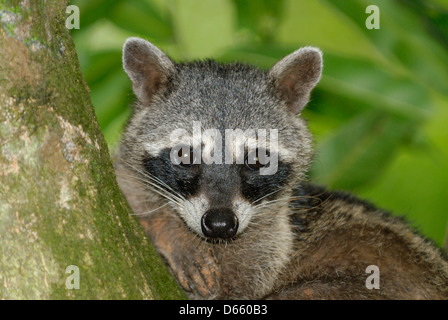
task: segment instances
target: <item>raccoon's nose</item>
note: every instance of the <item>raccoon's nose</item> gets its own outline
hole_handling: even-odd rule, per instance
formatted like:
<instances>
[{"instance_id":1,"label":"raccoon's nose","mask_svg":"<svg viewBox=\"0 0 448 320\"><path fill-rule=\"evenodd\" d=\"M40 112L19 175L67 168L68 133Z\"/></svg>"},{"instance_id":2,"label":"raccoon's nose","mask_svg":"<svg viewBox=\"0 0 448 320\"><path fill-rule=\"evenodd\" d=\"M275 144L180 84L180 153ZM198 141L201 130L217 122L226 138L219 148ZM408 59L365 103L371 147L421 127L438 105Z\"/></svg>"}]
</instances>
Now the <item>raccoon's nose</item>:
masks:
<instances>
[{"instance_id":1,"label":"raccoon's nose","mask_svg":"<svg viewBox=\"0 0 448 320\"><path fill-rule=\"evenodd\" d=\"M202 216L201 223L202 230L205 236L212 238L217 238L226 239L234 237L236 235L238 228L238 220L236 215L229 209L222 208L220 209L210 209Z\"/></svg>"}]
</instances>

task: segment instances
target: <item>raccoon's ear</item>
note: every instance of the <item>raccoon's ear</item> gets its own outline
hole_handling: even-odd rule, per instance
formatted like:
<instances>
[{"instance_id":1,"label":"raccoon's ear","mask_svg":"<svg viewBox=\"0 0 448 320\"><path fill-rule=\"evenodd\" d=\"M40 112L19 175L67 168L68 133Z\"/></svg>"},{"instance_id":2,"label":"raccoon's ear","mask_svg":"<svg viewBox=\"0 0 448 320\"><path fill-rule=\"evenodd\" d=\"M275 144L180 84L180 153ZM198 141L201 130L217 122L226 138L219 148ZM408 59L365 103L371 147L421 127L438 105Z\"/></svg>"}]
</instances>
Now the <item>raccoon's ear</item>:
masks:
<instances>
[{"instance_id":1,"label":"raccoon's ear","mask_svg":"<svg viewBox=\"0 0 448 320\"><path fill-rule=\"evenodd\" d=\"M133 84L133 91L141 103L148 104L156 93L160 93L167 89L169 85L173 80L176 74L176 69L174 63L159 49L148 41L136 37L132 37L127 39L123 47L123 67Z\"/></svg>"},{"instance_id":2,"label":"raccoon's ear","mask_svg":"<svg viewBox=\"0 0 448 320\"><path fill-rule=\"evenodd\" d=\"M274 83L276 89L285 101L289 110L296 114L300 112L309 101L310 93L321 78L322 68L323 64L322 53L318 48L310 47L304 47L287 56L275 64L271 69L269 74Z\"/></svg>"}]
</instances>

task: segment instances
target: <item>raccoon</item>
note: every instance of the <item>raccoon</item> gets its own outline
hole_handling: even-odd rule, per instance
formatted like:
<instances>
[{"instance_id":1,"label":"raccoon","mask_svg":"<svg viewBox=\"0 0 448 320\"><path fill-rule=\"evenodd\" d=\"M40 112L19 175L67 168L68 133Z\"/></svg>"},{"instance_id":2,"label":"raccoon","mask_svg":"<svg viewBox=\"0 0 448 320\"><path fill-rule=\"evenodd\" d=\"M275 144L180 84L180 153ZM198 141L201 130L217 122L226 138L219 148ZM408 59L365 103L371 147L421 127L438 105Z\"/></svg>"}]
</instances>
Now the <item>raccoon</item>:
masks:
<instances>
[{"instance_id":1,"label":"raccoon","mask_svg":"<svg viewBox=\"0 0 448 320\"><path fill-rule=\"evenodd\" d=\"M448 299L448 262L442 252L403 221L347 193L327 190L307 182L307 172L313 157L312 138L305 121L299 116L321 76L323 61L321 50L313 47L304 47L283 58L267 71L239 63L222 64L211 60L176 63L150 42L139 38L129 38L123 46L123 66L132 83L137 100L116 155L115 166L119 185L147 234L188 296L193 299ZM376 287L369 287L369 265L377 269ZM269 174L261 172L271 167Z\"/></svg>"}]
</instances>

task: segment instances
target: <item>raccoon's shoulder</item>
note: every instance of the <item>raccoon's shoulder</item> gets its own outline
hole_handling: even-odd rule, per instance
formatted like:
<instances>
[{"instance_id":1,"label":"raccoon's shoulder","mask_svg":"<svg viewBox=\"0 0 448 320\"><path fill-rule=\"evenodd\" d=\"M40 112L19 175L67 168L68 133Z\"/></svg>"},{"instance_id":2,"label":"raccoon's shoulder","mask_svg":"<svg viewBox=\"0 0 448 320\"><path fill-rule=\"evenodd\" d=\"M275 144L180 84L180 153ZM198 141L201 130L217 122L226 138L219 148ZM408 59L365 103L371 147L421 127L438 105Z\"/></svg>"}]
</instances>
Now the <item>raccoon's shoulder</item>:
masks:
<instances>
[{"instance_id":1,"label":"raccoon's shoulder","mask_svg":"<svg viewBox=\"0 0 448 320\"><path fill-rule=\"evenodd\" d=\"M379 208L368 201L360 198L348 192L330 190L318 185L307 183L294 187L292 199L290 203L290 219L298 240L315 241L332 233L345 234L349 235L360 234L360 238L364 237L368 240L382 242L396 241L405 243L410 250L422 252L431 252L435 255L441 257L447 262L447 255L429 239L422 235L420 231L402 216Z\"/></svg>"},{"instance_id":2,"label":"raccoon's shoulder","mask_svg":"<svg viewBox=\"0 0 448 320\"><path fill-rule=\"evenodd\" d=\"M412 227L404 217L395 214L377 207L373 204L350 193L345 191L329 190L321 186L309 183L305 183L294 188L292 199L290 202L291 221L297 233L318 232L316 229L331 230L342 228L348 230L361 227L366 225L383 230L390 229L399 234L407 234L412 233L419 237L420 235L419 231Z\"/></svg>"},{"instance_id":3,"label":"raccoon's shoulder","mask_svg":"<svg viewBox=\"0 0 448 320\"><path fill-rule=\"evenodd\" d=\"M366 200L361 199L349 192L337 190L330 190L325 187L311 183L301 183L293 188L293 197L291 203L291 208L312 208L316 210L321 209L324 203L339 201L348 204L355 204L364 208L365 210L374 211L378 210L373 204ZM386 216L390 216L390 212L383 212Z\"/></svg>"},{"instance_id":4,"label":"raccoon's shoulder","mask_svg":"<svg viewBox=\"0 0 448 320\"><path fill-rule=\"evenodd\" d=\"M291 213L291 217L293 224L299 228L299 230L304 228L304 224L312 220L319 218L331 208L335 208L336 203L338 207L345 207L349 211L357 207L357 209L366 213L379 214L384 218L390 218L391 214L388 212L380 210L368 201L359 198L348 192L342 191L337 191L329 190L322 186L310 183L302 183L294 188L290 203Z\"/></svg>"}]
</instances>

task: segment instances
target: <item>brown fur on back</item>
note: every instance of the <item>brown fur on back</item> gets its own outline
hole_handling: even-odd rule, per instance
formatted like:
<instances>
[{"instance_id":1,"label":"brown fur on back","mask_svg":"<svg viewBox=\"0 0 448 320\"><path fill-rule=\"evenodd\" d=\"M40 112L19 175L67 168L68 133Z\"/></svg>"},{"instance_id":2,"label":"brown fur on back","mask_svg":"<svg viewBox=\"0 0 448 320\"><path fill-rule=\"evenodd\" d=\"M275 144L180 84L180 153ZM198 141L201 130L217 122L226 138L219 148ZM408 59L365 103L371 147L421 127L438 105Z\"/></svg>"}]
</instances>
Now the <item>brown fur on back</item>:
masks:
<instances>
[{"instance_id":1,"label":"brown fur on back","mask_svg":"<svg viewBox=\"0 0 448 320\"><path fill-rule=\"evenodd\" d=\"M287 266L280 282L294 281L294 284L289 286L279 285L268 298L282 299L448 299L448 264L441 251L414 231L402 220L381 211L371 205L345 193L326 191L322 188L308 185L301 192L306 194L307 201L297 201L292 220L295 226L296 242L294 254ZM367 275L365 269L370 265L378 266L380 273L380 289L366 289L365 282Z\"/></svg>"}]
</instances>

